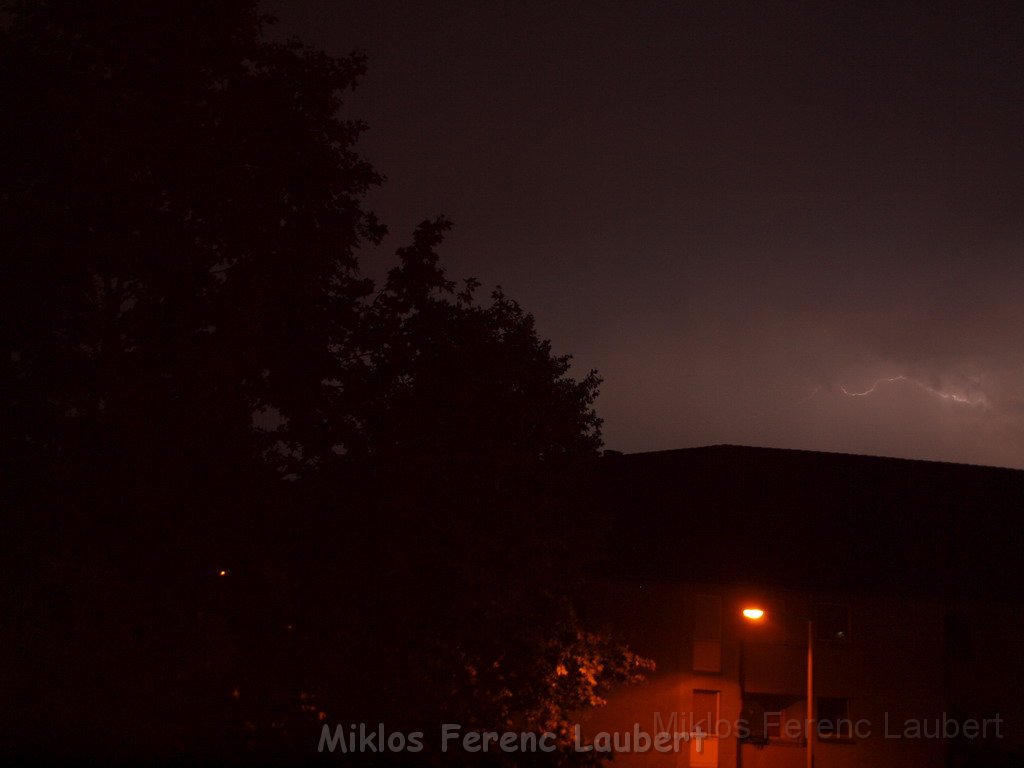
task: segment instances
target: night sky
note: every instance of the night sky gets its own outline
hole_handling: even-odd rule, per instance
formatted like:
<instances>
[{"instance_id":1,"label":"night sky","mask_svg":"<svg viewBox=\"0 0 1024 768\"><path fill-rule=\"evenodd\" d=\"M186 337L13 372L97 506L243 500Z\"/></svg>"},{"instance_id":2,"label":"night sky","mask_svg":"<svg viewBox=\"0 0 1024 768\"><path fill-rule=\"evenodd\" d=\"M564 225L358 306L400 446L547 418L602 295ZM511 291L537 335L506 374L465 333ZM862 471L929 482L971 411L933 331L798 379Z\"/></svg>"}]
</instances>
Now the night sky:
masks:
<instances>
[{"instance_id":1,"label":"night sky","mask_svg":"<svg viewBox=\"0 0 1024 768\"><path fill-rule=\"evenodd\" d=\"M336 54L365 49L371 69L346 109L371 126L360 146L389 181L369 201L392 230L381 248L363 253L368 271L379 273L419 220L443 212L457 224L442 252L453 277L473 275L521 300L558 351L574 354L579 372L596 366L606 379L598 405L608 448L634 451L728 443L849 452L1024 467L1024 60L1024 9L936 2L864 10L853 3L456 2L420 4L393 1L275 0L266 6L280 18L279 29Z\"/></svg>"}]
</instances>

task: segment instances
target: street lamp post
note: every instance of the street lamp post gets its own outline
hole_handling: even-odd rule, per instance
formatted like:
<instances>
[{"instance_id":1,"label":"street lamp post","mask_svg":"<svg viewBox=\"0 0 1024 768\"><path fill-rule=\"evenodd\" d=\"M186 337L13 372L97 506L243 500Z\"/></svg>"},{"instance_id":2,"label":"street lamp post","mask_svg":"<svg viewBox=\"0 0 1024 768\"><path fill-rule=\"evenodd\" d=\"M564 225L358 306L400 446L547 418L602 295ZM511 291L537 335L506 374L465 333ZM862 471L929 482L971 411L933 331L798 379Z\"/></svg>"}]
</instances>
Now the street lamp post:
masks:
<instances>
[{"instance_id":1,"label":"street lamp post","mask_svg":"<svg viewBox=\"0 0 1024 768\"><path fill-rule=\"evenodd\" d=\"M813 683L813 653L814 639L813 620L807 619L807 651L806 674L806 723L807 731L806 768L813 768L813 753L816 730L814 694Z\"/></svg>"},{"instance_id":2,"label":"street lamp post","mask_svg":"<svg viewBox=\"0 0 1024 768\"><path fill-rule=\"evenodd\" d=\"M813 754L816 728L814 700L813 673L814 629L813 619L807 619L806 688L806 768L814 768ZM759 623L767 617L766 611L758 607L750 607L742 609L742 614L745 619L752 622Z\"/></svg>"}]
</instances>

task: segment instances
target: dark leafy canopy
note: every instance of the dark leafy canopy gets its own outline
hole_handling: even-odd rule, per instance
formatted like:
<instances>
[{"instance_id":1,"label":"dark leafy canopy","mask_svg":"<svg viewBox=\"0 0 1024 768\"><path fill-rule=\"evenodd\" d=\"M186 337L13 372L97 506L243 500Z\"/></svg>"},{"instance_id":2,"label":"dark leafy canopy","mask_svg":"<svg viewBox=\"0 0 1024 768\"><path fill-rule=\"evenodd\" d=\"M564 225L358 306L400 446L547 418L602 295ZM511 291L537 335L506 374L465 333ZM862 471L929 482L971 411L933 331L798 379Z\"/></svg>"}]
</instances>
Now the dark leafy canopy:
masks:
<instances>
[{"instance_id":1,"label":"dark leafy canopy","mask_svg":"<svg viewBox=\"0 0 1024 768\"><path fill-rule=\"evenodd\" d=\"M379 406L367 433L368 449L393 460L410 451L425 455L442 435L453 449L489 458L499 466L515 467L541 460L553 460L592 455L600 444L600 422L591 408L600 381L592 371L581 382L568 377L570 358L553 356L549 342L538 339L533 318L499 290L493 292L489 306L479 306L473 301L477 283L470 279L454 298L455 285L446 279L434 250L449 225L443 218L421 225L410 247L399 249L400 265L392 270L383 289L369 308L368 327L373 335L368 340L375 406ZM445 455L444 463L459 462L466 457Z\"/></svg>"},{"instance_id":2,"label":"dark leafy canopy","mask_svg":"<svg viewBox=\"0 0 1024 768\"><path fill-rule=\"evenodd\" d=\"M269 43L254 2L59 2L14 2L3 36L0 208L2 332L10 513L4 518L8 583L3 605L23 654L7 676L18 703L7 721L48 749L161 750L173 754L295 747L302 755L319 723L380 716L415 725L452 717L482 726L563 727L571 709L593 704L610 683L634 678L644 662L579 626L563 589L582 557L589 525L566 489L576 467L595 455L601 440L593 372L578 381L535 330L533 318L499 290L480 303L474 280L458 287L444 275L436 251L449 224L442 218L422 224L379 289L359 273L356 253L386 233L361 200L382 179L354 149L362 124L339 117L343 97L364 70L363 57L333 58L295 42Z\"/></svg>"},{"instance_id":3,"label":"dark leafy canopy","mask_svg":"<svg viewBox=\"0 0 1024 768\"><path fill-rule=\"evenodd\" d=\"M363 58L335 59L297 43L270 44L259 34L264 20L247 1L220 3L17 3L17 24L4 40L5 113L2 138L4 149L3 227L8 254L4 274L5 340L14 354L15 393L22 413L32 416L18 432L29 450L60 454L69 422L90 441L94 430L134 436L139 447L150 446L153 427L192 438L181 419L233 440L250 431L252 411L272 405L289 420L286 438L316 452L332 441L348 442L352 427L320 382L342 376L337 348L348 348L370 283L357 275L355 251L362 239L377 241L384 231L360 206L360 197L381 178L352 149L363 125L336 118L342 95L363 71Z\"/></svg>"}]
</instances>

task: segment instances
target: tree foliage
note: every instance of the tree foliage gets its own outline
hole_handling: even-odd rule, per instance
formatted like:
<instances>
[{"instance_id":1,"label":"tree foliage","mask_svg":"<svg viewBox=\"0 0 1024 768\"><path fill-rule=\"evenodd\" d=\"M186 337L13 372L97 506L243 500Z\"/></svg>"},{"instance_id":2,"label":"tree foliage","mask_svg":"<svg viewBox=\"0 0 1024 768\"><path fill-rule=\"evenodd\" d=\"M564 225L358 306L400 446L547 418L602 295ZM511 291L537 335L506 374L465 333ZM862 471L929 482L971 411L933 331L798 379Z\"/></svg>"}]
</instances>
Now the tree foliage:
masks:
<instances>
[{"instance_id":1,"label":"tree foliage","mask_svg":"<svg viewBox=\"0 0 1024 768\"><path fill-rule=\"evenodd\" d=\"M13 577L2 606L16 627L15 644L29 650L8 676L21 704L9 715L46 748L111 748L200 755L219 745L224 756L313 747L306 734L326 719L383 717L415 725L453 716L480 727L564 728L573 710L597 704L608 685L636 678L646 663L580 625L565 594L592 532L570 482L600 447L596 373L573 378L569 362L538 335L532 316L498 289L481 301L478 282L449 280L436 253L450 224L442 217L422 223L380 286L359 272L360 248L380 242L387 231L363 205L363 196L382 178L354 148L364 125L342 116L344 99L366 68L360 53L338 59L294 41L270 42L263 32L272 21L248 1L165 3L13 2L0 53L6 116L0 125L4 391L10 476L5 558ZM62 723L59 743L30 726L45 721Z\"/></svg>"},{"instance_id":2,"label":"tree foliage","mask_svg":"<svg viewBox=\"0 0 1024 768\"><path fill-rule=\"evenodd\" d=\"M271 405L286 415L290 439L312 446L343 439L349 428L321 381L341 376L343 362L332 350L347 347L359 320L359 301L372 287L357 273L356 250L362 240L378 241L384 230L361 206L361 196L381 178L353 149L363 124L337 117L342 97L365 69L362 56L336 59L297 43L269 43L260 34L265 21L248 1L222 3L19 3L3 44L6 111L13 119L3 121L4 175L2 226L6 242L4 342L11 349L16 401L26 420L15 434L22 450L53 456L66 450L69 431L91 441L101 434L133 435L137 448L153 447L152 429L191 436L180 420L230 441L251 433L251 412Z\"/></svg>"}]
</instances>

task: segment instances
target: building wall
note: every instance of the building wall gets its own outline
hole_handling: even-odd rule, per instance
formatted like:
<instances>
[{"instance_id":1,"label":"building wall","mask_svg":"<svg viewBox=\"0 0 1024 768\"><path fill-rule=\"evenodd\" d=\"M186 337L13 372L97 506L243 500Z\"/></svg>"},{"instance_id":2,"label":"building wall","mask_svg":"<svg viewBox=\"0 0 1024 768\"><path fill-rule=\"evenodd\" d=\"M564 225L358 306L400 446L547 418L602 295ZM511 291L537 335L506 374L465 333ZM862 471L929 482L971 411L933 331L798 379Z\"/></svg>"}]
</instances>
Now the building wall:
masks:
<instances>
[{"instance_id":1,"label":"building wall","mask_svg":"<svg viewBox=\"0 0 1024 768\"><path fill-rule=\"evenodd\" d=\"M707 709L715 691L722 737L705 742L705 750L698 755L693 741L681 744L678 752L619 753L615 765L769 768L804 768L806 755L803 738L773 734L764 745L739 742L733 727L744 713L740 682L749 702L756 698L781 711L797 728L805 716L807 615L838 616L837 605L848 608L849 622L846 637L825 638L819 634L828 621L819 620L814 650L815 700L829 699L833 715L845 704L852 732L846 737L815 740L816 768L852 768L856 766L940 766L954 763L953 741L936 737L907 738L906 727L918 727L924 736L941 725L944 714L1010 718L1002 727L1003 742L972 742L971 747L1004 748L1006 736L1019 735L1005 687L1007 653L1020 650L1019 639L1013 648L999 647L1001 670L974 658L950 659L948 608L936 602L824 594L813 595L747 588L637 580L595 581L589 594L588 613L639 653L654 659L658 667L646 683L611 694L607 705L580 718L584 741L602 732L689 730L696 700ZM741 618L741 608L754 603L767 609L767 617L756 625ZM972 609L972 622L991 634L991 613ZM707 618L717 601L719 608L717 630ZM974 653L997 642L989 638Z\"/></svg>"}]
</instances>

